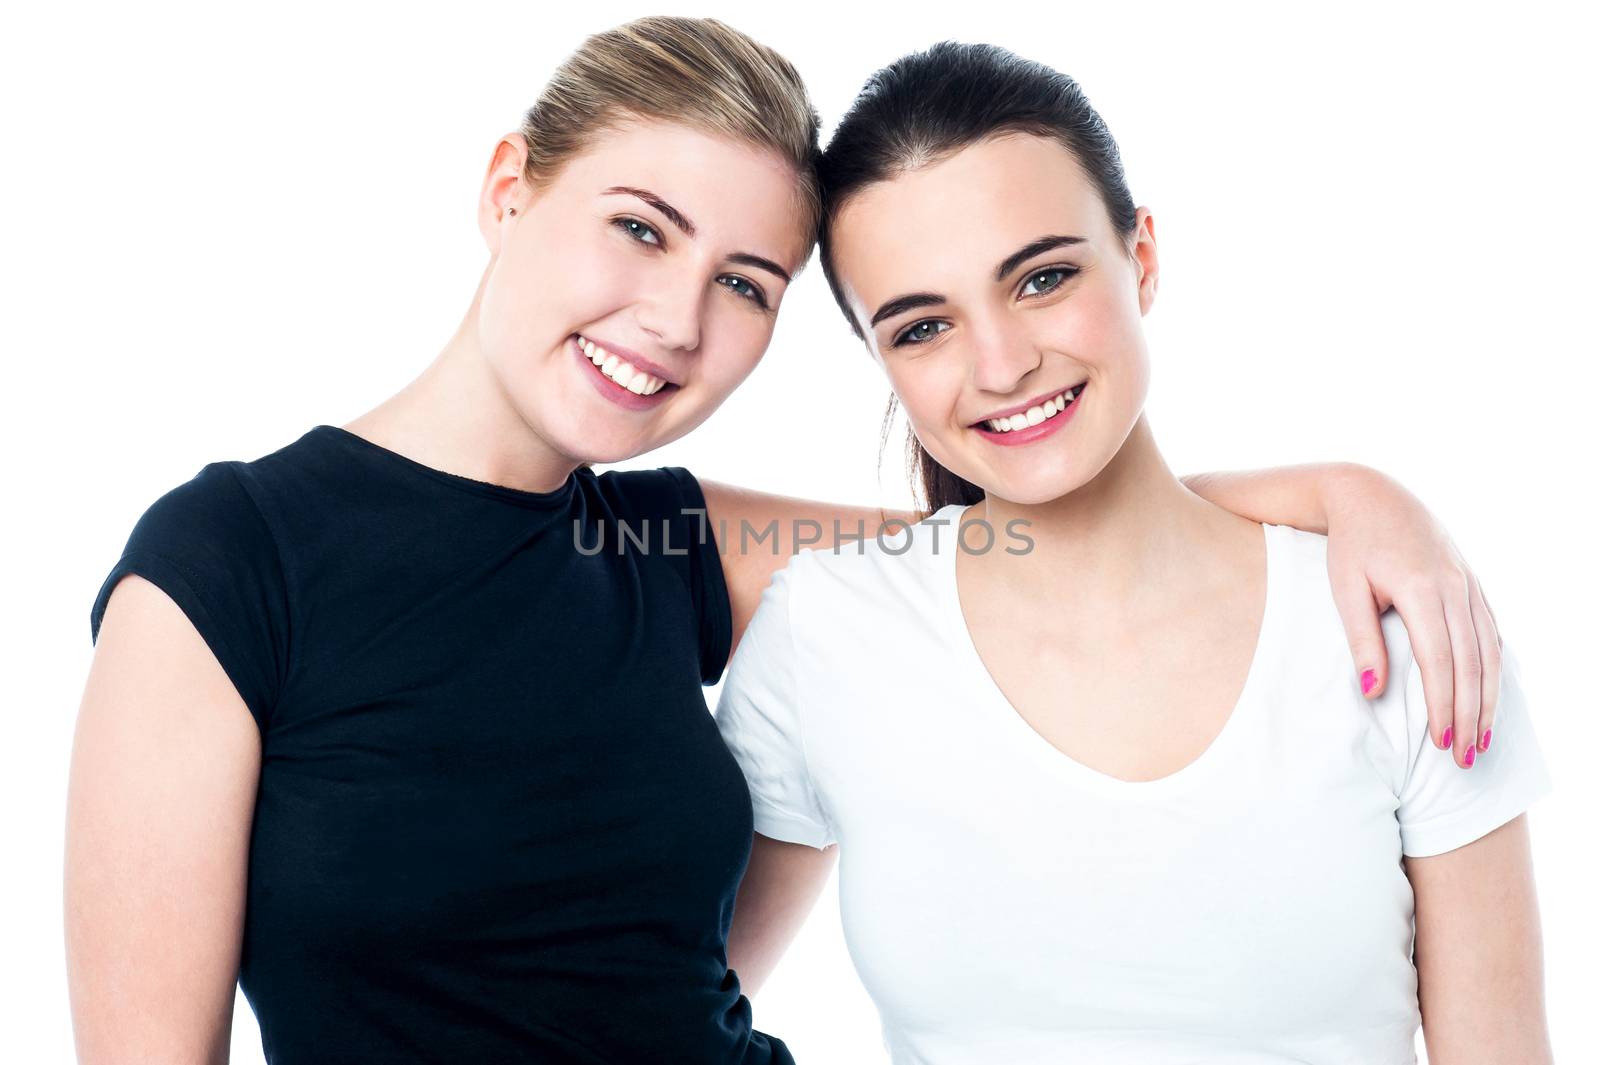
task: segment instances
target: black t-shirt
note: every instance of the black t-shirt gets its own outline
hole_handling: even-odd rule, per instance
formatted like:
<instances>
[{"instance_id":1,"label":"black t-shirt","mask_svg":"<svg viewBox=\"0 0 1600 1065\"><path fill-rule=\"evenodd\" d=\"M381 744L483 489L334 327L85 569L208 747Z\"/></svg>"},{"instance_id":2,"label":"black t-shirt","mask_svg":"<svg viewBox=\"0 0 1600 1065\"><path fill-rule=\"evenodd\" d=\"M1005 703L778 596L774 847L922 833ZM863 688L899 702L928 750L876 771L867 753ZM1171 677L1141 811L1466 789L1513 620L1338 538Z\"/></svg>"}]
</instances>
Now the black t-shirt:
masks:
<instances>
[{"instance_id":1,"label":"black t-shirt","mask_svg":"<svg viewBox=\"0 0 1600 1065\"><path fill-rule=\"evenodd\" d=\"M436 470L326 424L259 460L212 463L146 510L91 609L93 637L115 583L130 572L152 580L184 610L236 686L262 732L262 764L251 839L240 983L257 1016L269 1062L697 1062L760 1065L792 1061L782 1042L751 1030L751 1008L725 961L725 937L753 835L750 799L740 771L720 739L700 688L720 677L732 637L729 602L698 482L681 467L598 474L581 467L552 493L525 492Z\"/></svg>"}]
</instances>

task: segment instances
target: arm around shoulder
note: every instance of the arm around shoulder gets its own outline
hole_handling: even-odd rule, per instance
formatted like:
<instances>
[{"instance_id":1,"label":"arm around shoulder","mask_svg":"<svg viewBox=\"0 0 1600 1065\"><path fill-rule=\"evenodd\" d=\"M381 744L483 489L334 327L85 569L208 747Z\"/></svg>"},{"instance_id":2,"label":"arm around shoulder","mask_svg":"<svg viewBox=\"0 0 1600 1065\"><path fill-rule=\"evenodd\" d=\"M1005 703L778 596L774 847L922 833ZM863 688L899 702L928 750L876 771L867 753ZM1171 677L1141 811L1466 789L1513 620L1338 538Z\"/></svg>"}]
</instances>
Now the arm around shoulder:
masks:
<instances>
[{"instance_id":1,"label":"arm around shoulder","mask_svg":"<svg viewBox=\"0 0 1600 1065\"><path fill-rule=\"evenodd\" d=\"M68 793L64 882L67 970L77 1052L80 1062L226 1063L242 938L250 831L260 765L260 729L236 687L188 617L166 593L140 576L119 579L105 609L76 725Z\"/></svg>"}]
</instances>

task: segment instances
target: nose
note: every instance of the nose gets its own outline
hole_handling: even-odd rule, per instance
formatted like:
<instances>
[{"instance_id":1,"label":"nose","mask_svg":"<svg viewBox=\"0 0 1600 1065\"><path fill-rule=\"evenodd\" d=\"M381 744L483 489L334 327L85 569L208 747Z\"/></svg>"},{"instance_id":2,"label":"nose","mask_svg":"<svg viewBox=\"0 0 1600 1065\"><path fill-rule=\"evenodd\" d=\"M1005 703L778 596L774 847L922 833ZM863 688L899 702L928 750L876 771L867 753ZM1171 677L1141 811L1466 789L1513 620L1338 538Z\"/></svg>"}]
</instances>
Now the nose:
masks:
<instances>
[{"instance_id":1,"label":"nose","mask_svg":"<svg viewBox=\"0 0 1600 1065\"><path fill-rule=\"evenodd\" d=\"M974 384L983 391L1004 395L1011 393L1026 376L1042 363L1041 353L1024 330L1012 326L1002 318L985 322L975 320L969 324L974 345Z\"/></svg>"},{"instance_id":2,"label":"nose","mask_svg":"<svg viewBox=\"0 0 1600 1065\"><path fill-rule=\"evenodd\" d=\"M685 350L697 349L700 339L702 306L706 287L698 277L683 277L664 280L638 307L636 315L640 327L658 339L664 347Z\"/></svg>"}]
</instances>

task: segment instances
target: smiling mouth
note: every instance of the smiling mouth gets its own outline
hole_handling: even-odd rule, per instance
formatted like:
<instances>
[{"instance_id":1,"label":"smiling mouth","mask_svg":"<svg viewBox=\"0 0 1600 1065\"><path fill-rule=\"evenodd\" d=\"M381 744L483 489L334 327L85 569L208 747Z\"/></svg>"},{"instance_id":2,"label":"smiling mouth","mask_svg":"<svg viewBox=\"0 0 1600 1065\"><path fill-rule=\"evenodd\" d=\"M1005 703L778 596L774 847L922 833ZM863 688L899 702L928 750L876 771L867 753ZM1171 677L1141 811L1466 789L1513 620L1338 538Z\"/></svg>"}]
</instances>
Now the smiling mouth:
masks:
<instances>
[{"instance_id":1,"label":"smiling mouth","mask_svg":"<svg viewBox=\"0 0 1600 1065\"><path fill-rule=\"evenodd\" d=\"M1006 433L1028 428L1042 423L1059 415L1080 395L1088 382L1082 382L1037 405L1006 417L985 419L973 423L969 428L980 428L996 433Z\"/></svg>"},{"instance_id":2,"label":"smiling mouth","mask_svg":"<svg viewBox=\"0 0 1600 1065\"><path fill-rule=\"evenodd\" d=\"M595 365L599 372L622 388L641 396L650 396L662 390L675 389L679 386L647 372L625 359L579 334L575 336L579 349Z\"/></svg>"}]
</instances>

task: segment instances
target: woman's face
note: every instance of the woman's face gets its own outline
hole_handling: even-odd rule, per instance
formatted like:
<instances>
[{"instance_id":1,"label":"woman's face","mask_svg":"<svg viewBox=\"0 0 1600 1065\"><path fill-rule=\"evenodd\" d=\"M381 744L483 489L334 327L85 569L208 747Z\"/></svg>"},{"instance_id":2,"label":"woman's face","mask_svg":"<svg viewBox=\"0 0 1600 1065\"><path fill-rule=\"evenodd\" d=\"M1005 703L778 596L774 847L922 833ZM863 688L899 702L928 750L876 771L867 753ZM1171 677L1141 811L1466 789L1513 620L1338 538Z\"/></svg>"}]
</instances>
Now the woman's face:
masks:
<instances>
[{"instance_id":1,"label":"woman's face","mask_svg":"<svg viewBox=\"0 0 1600 1065\"><path fill-rule=\"evenodd\" d=\"M1093 479L1119 450L1143 411L1150 369L1140 320L1154 299L1157 271L1152 221L1142 208L1132 252L1114 230L1101 199L1068 150L1050 138L1010 133L973 145L943 161L862 189L837 215L832 232L835 273L871 350L880 360L922 446L945 468L1000 498L1031 505L1060 497Z\"/></svg>"},{"instance_id":2,"label":"woman's face","mask_svg":"<svg viewBox=\"0 0 1600 1065\"><path fill-rule=\"evenodd\" d=\"M502 141L484 185L478 220L493 256L484 284L477 323L478 341L492 372L523 421L558 452L578 462L610 462L641 454L683 435L707 418L751 372L768 346L785 288L811 251L795 172L778 155L671 123L633 121L596 137L545 189L534 193L520 177L526 145L517 134Z\"/></svg>"}]
</instances>

